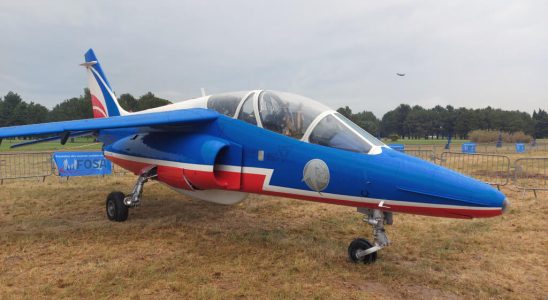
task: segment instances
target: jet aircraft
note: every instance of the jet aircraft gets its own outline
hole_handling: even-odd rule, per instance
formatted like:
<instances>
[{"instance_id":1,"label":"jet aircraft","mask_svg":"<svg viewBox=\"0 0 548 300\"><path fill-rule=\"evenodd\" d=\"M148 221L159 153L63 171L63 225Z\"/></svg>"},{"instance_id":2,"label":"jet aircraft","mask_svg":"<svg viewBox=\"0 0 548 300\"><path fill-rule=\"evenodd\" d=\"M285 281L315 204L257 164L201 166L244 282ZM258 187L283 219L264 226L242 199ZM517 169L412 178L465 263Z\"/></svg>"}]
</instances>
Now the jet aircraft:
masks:
<instances>
[{"instance_id":1,"label":"jet aircraft","mask_svg":"<svg viewBox=\"0 0 548 300\"><path fill-rule=\"evenodd\" d=\"M393 212L452 218L483 218L501 215L509 205L504 194L491 186L461 174L426 161L395 151L336 111L311 99L290 93L266 90L257 90L210 95L134 113L127 112L119 104L111 86L91 48L85 54L84 66L87 72L94 119L58 122L0 128L0 139L23 136L48 136L32 143L57 139L63 143L73 136L93 135L103 143L103 155L114 163L134 173L138 177L131 193L113 192L107 196L105 207L108 219L120 222L128 219L128 210L141 204L144 184L150 180L158 181L181 193L202 200L228 205L240 202L250 193L276 196L355 207L364 215L364 221L373 227L373 242L360 238L353 240L348 248L349 259L354 262L372 263L376 260L378 251L389 244L384 225L392 224Z\"/></svg>"}]
</instances>

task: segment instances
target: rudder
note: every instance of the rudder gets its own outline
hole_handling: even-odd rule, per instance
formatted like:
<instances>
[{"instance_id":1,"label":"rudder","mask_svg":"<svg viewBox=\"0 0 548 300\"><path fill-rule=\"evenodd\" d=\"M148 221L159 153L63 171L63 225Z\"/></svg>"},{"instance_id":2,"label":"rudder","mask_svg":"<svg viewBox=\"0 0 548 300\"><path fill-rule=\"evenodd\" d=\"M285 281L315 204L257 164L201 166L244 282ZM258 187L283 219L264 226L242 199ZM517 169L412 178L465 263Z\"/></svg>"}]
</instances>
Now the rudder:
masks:
<instances>
[{"instance_id":1,"label":"rudder","mask_svg":"<svg viewBox=\"0 0 548 300\"><path fill-rule=\"evenodd\" d=\"M124 115L128 114L119 104L113 91L109 83L93 50L89 49L85 54L85 63L80 64L86 67L88 76L88 87L90 91L93 113L94 118L101 118Z\"/></svg>"}]
</instances>

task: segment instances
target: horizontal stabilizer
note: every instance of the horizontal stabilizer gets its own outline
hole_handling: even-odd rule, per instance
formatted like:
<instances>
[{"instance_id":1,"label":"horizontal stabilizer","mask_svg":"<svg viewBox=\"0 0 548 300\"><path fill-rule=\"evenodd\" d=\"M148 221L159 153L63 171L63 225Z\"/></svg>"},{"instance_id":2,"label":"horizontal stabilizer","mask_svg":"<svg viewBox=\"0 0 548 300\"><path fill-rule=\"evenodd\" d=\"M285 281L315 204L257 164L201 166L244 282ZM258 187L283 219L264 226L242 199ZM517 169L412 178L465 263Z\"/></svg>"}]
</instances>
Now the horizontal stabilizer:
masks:
<instances>
[{"instance_id":1,"label":"horizontal stabilizer","mask_svg":"<svg viewBox=\"0 0 548 300\"><path fill-rule=\"evenodd\" d=\"M137 114L104 118L79 120L26 125L0 128L0 139L4 138L26 136L55 134L71 132L92 131L107 129L145 127L187 125L206 123L211 122L219 117L219 114L210 110L197 108L185 109L161 112Z\"/></svg>"},{"instance_id":2,"label":"horizontal stabilizer","mask_svg":"<svg viewBox=\"0 0 548 300\"><path fill-rule=\"evenodd\" d=\"M92 61L88 62L85 62L80 64L80 66L90 67L98 63L96 62L98 61Z\"/></svg>"}]
</instances>

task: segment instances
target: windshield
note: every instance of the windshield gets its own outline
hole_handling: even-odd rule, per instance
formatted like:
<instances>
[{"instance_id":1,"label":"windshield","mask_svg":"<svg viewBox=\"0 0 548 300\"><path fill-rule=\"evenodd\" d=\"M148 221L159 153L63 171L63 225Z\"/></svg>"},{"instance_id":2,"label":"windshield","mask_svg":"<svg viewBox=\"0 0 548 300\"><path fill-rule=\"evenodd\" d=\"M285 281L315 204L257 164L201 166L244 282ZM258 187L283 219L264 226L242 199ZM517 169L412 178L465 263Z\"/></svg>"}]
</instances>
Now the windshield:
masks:
<instances>
[{"instance_id":1,"label":"windshield","mask_svg":"<svg viewBox=\"0 0 548 300\"><path fill-rule=\"evenodd\" d=\"M251 93L244 101L240 110L239 114L238 119L244 121L253 125L257 125L256 118L253 105L253 101L254 95L256 93Z\"/></svg>"},{"instance_id":2,"label":"windshield","mask_svg":"<svg viewBox=\"0 0 548 300\"><path fill-rule=\"evenodd\" d=\"M310 143L316 144L339 149L362 153L368 153L371 149L372 146L361 138L346 126L337 118L330 114L323 118L317 125L312 132L309 138Z\"/></svg>"},{"instance_id":3,"label":"windshield","mask_svg":"<svg viewBox=\"0 0 548 300\"><path fill-rule=\"evenodd\" d=\"M207 104L207 108L214 110L229 117L233 117L239 104L241 100L248 92L231 92L233 93L228 93L213 95L208 99Z\"/></svg>"},{"instance_id":4,"label":"windshield","mask_svg":"<svg viewBox=\"0 0 548 300\"><path fill-rule=\"evenodd\" d=\"M265 91L260 94L259 103L259 113L261 122L263 128L283 134L298 139L302 138L306 130L313 120L322 112L331 109L315 101L305 97L289 93Z\"/></svg>"},{"instance_id":5,"label":"windshield","mask_svg":"<svg viewBox=\"0 0 548 300\"><path fill-rule=\"evenodd\" d=\"M356 124L345 117L339 113L335 113L336 116L340 119L347 125L353 129L357 132L365 139L372 144L376 146L381 146L386 145L368 132Z\"/></svg>"}]
</instances>

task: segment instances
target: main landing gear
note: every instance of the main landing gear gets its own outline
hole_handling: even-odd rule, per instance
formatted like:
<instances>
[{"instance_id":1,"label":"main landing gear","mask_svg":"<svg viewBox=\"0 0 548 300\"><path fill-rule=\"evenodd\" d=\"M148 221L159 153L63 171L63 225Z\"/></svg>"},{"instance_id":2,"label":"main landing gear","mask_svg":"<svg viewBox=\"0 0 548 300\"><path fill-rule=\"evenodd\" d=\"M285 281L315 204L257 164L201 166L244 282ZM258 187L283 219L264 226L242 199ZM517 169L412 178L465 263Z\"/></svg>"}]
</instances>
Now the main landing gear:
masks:
<instances>
[{"instance_id":1,"label":"main landing gear","mask_svg":"<svg viewBox=\"0 0 548 300\"><path fill-rule=\"evenodd\" d=\"M144 184L149 180L157 177L156 167L152 166L144 170L138 178L136 183L133 189L132 193L126 196L122 192L116 191L109 194L106 201L106 211L108 219L112 221L122 222L128 219L128 211L130 207L135 207L139 205L141 201L143 189Z\"/></svg>"},{"instance_id":2,"label":"main landing gear","mask_svg":"<svg viewBox=\"0 0 548 300\"><path fill-rule=\"evenodd\" d=\"M363 263L367 264L375 262L377 258L377 252L381 249L389 245L390 242L385 232L384 225L392 225L393 221L391 212L384 212L378 209L370 209L358 208L358 212L363 213L364 215L363 221L367 223L373 227L374 244L371 244L368 240L361 238L357 238L351 242L348 248L348 255L351 262L358 263Z\"/></svg>"}]
</instances>

